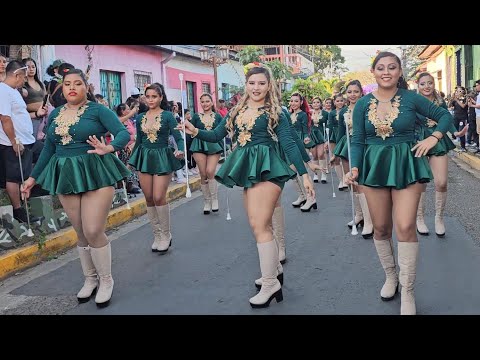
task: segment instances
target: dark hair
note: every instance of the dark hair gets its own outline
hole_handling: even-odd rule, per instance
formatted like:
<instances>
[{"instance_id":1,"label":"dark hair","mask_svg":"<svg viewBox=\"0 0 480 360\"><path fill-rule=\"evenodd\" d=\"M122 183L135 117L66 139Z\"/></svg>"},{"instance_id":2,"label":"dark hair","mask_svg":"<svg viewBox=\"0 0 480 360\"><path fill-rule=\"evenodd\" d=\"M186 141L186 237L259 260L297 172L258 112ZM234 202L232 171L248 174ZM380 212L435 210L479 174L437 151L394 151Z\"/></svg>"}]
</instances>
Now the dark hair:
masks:
<instances>
[{"instance_id":1,"label":"dark hair","mask_svg":"<svg viewBox=\"0 0 480 360\"><path fill-rule=\"evenodd\" d=\"M95 96L94 94L95 98L100 99L104 99L104 96L100 94L95 94ZM122 105L121 103L120 105Z\"/></svg>"},{"instance_id":2,"label":"dark hair","mask_svg":"<svg viewBox=\"0 0 480 360\"><path fill-rule=\"evenodd\" d=\"M9 62L6 67L6 72L7 76L12 74L17 70L25 66L21 61L15 60L13 60Z\"/></svg>"},{"instance_id":3,"label":"dark hair","mask_svg":"<svg viewBox=\"0 0 480 360\"><path fill-rule=\"evenodd\" d=\"M80 76L86 87L88 88L88 82L85 75L81 69L78 69L74 68L70 69L66 68L63 72L63 78L67 77L66 76L75 74Z\"/></svg>"},{"instance_id":4,"label":"dark hair","mask_svg":"<svg viewBox=\"0 0 480 360\"><path fill-rule=\"evenodd\" d=\"M212 96L208 93L202 93L199 98L200 99L205 96L209 97L212 103L212 108L210 109L214 112L216 112L215 106Z\"/></svg>"},{"instance_id":5,"label":"dark hair","mask_svg":"<svg viewBox=\"0 0 480 360\"><path fill-rule=\"evenodd\" d=\"M156 91L158 95L162 97L161 104L160 102L160 107L162 110L171 111L167 98L162 85L159 83L154 83L152 84L146 88L144 93L146 94L147 90L152 90Z\"/></svg>"},{"instance_id":6,"label":"dark hair","mask_svg":"<svg viewBox=\"0 0 480 360\"><path fill-rule=\"evenodd\" d=\"M134 105L133 106L138 105L139 105L139 100L135 98L129 97L126 101L126 105L128 105L132 109L132 104L136 104Z\"/></svg>"},{"instance_id":7,"label":"dark hair","mask_svg":"<svg viewBox=\"0 0 480 360\"><path fill-rule=\"evenodd\" d=\"M402 71L402 66L400 58L395 54L391 52L383 51L385 52L380 52L375 58L372 64L371 68L374 69L379 60L386 57L393 57L399 66ZM408 84L402 74L399 79L397 84L397 88L408 89Z\"/></svg>"},{"instance_id":8,"label":"dark hair","mask_svg":"<svg viewBox=\"0 0 480 360\"><path fill-rule=\"evenodd\" d=\"M32 58L26 58L21 60L25 66L27 66L27 62L30 61L34 63L36 70L34 76L34 80L39 84L43 91L44 90L45 90L44 84L41 82L38 76L38 67L36 61ZM24 84L26 88L30 88L28 81Z\"/></svg>"},{"instance_id":9,"label":"dark hair","mask_svg":"<svg viewBox=\"0 0 480 360\"><path fill-rule=\"evenodd\" d=\"M122 116L123 111L125 111L127 106L125 103L123 103L119 104L116 108L116 113L119 117Z\"/></svg>"},{"instance_id":10,"label":"dark hair","mask_svg":"<svg viewBox=\"0 0 480 360\"><path fill-rule=\"evenodd\" d=\"M189 110L188 108L184 110L184 115L190 112L190 108Z\"/></svg>"},{"instance_id":11,"label":"dark hair","mask_svg":"<svg viewBox=\"0 0 480 360\"><path fill-rule=\"evenodd\" d=\"M58 74L63 78L66 74L72 72L70 71L76 68L72 65L73 64L68 63L62 63L58 68ZM83 76L81 77L84 78L87 85L88 86L85 75L84 75L82 71Z\"/></svg>"},{"instance_id":12,"label":"dark hair","mask_svg":"<svg viewBox=\"0 0 480 360\"><path fill-rule=\"evenodd\" d=\"M225 100L223 99L219 99L219 103L225 103Z\"/></svg>"},{"instance_id":13,"label":"dark hair","mask_svg":"<svg viewBox=\"0 0 480 360\"><path fill-rule=\"evenodd\" d=\"M360 81L355 79L356 80L350 80L352 81L348 82L345 88L345 92L346 92L349 86L356 86L360 89L361 95L362 96L364 95L362 86Z\"/></svg>"}]
</instances>

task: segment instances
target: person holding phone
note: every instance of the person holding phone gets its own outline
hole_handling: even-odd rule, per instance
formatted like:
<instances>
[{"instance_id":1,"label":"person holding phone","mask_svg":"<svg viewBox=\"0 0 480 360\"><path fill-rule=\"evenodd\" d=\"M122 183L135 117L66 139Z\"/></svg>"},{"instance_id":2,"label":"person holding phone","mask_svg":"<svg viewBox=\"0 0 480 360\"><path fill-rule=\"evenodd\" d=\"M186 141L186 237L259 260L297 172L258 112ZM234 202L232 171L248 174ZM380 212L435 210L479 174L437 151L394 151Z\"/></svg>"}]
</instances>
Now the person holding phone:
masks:
<instances>
[{"instance_id":1,"label":"person holding phone","mask_svg":"<svg viewBox=\"0 0 480 360\"><path fill-rule=\"evenodd\" d=\"M33 136L38 140L43 139L43 132L40 137L39 136L39 129L42 122L46 120L44 118L47 113L47 109L44 101L47 93L44 85L40 80L38 76L37 64L33 58L26 58L21 61L27 68L27 79L23 87L26 92L26 96L24 100L27 105L27 110L32 120L33 130Z\"/></svg>"}]
</instances>

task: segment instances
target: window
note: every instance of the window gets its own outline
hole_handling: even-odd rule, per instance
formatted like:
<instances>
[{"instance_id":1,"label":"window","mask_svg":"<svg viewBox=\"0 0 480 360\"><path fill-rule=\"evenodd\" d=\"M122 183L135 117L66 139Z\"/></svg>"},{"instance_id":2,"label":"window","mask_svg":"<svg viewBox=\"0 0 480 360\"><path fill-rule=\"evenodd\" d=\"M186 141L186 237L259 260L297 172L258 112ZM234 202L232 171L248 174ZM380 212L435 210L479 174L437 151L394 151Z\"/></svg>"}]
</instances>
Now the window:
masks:
<instances>
[{"instance_id":1,"label":"window","mask_svg":"<svg viewBox=\"0 0 480 360\"><path fill-rule=\"evenodd\" d=\"M206 93L211 94L210 87L210 83L202 83L202 93Z\"/></svg>"},{"instance_id":2,"label":"window","mask_svg":"<svg viewBox=\"0 0 480 360\"><path fill-rule=\"evenodd\" d=\"M437 72L437 76L438 84L437 89L439 92L442 91L442 71L440 70L438 71Z\"/></svg>"},{"instance_id":3,"label":"window","mask_svg":"<svg viewBox=\"0 0 480 360\"><path fill-rule=\"evenodd\" d=\"M142 71L134 70L134 80L135 86L139 89L142 94L143 92L145 83L146 84L151 84L152 80L152 73L150 72L146 72Z\"/></svg>"},{"instance_id":4,"label":"window","mask_svg":"<svg viewBox=\"0 0 480 360\"><path fill-rule=\"evenodd\" d=\"M0 55L2 55L6 57L8 61L9 58L10 46L11 45L0 45Z\"/></svg>"}]
</instances>

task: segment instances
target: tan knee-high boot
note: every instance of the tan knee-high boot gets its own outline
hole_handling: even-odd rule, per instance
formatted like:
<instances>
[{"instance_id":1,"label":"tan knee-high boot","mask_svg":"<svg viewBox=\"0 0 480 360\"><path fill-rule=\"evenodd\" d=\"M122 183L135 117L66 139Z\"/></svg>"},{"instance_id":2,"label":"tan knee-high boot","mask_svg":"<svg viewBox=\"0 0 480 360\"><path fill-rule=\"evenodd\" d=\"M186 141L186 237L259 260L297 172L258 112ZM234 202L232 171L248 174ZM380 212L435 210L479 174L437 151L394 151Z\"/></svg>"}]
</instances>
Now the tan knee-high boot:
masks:
<instances>
[{"instance_id":1,"label":"tan knee-high boot","mask_svg":"<svg viewBox=\"0 0 480 360\"><path fill-rule=\"evenodd\" d=\"M298 175L294 178L294 184L299 196L296 201L292 202L292 206L296 207L300 207L301 206L307 201L306 192L304 188L302 180L300 179Z\"/></svg>"},{"instance_id":2,"label":"tan knee-high boot","mask_svg":"<svg viewBox=\"0 0 480 360\"><path fill-rule=\"evenodd\" d=\"M158 251L158 246L160 245L161 235L160 224L158 218L158 214L155 206L149 207L147 205L147 215L149 219L150 223L152 227L152 231L154 236L154 241L151 247L153 253Z\"/></svg>"},{"instance_id":3,"label":"tan knee-high boot","mask_svg":"<svg viewBox=\"0 0 480 360\"><path fill-rule=\"evenodd\" d=\"M318 171L314 171L313 181L317 183L318 183ZM318 165L319 164L319 160L312 160L313 163Z\"/></svg>"},{"instance_id":4,"label":"tan knee-high boot","mask_svg":"<svg viewBox=\"0 0 480 360\"><path fill-rule=\"evenodd\" d=\"M372 238L373 236L373 222L372 222L369 210L367 201L364 193L360 193L359 195L359 199L363 215L364 222L363 224L362 237L366 239Z\"/></svg>"},{"instance_id":5,"label":"tan knee-high boot","mask_svg":"<svg viewBox=\"0 0 480 360\"><path fill-rule=\"evenodd\" d=\"M416 307L414 293L414 285L416 277L416 270L418 255L418 242L398 242L398 260L400 268L400 272L399 276L402 287L401 292L401 315L416 315Z\"/></svg>"},{"instance_id":6,"label":"tan knee-high boot","mask_svg":"<svg viewBox=\"0 0 480 360\"><path fill-rule=\"evenodd\" d=\"M209 185L208 183L204 184L201 184L201 190L203 194L204 202L204 206L203 213L206 214L210 214L210 212L212 208L211 200L211 196L210 192Z\"/></svg>"},{"instance_id":7,"label":"tan knee-high boot","mask_svg":"<svg viewBox=\"0 0 480 360\"><path fill-rule=\"evenodd\" d=\"M214 179L209 179L209 180L208 184L211 198L211 210L216 213L219 209L218 196L218 184L216 180Z\"/></svg>"},{"instance_id":8,"label":"tan knee-high boot","mask_svg":"<svg viewBox=\"0 0 480 360\"><path fill-rule=\"evenodd\" d=\"M268 307L272 299L275 298L277 302L283 301L283 295L281 285L277 278L277 267L279 263L277 246L275 241L273 240L265 243L257 243L258 252L259 254L260 265L262 276L262 285L260 290L257 295L249 299L250 305L254 308L261 308Z\"/></svg>"},{"instance_id":9,"label":"tan knee-high boot","mask_svg":"<svg viewBox=\"0 0 480 360\"><path fill-rule=\"evenodd\" d=\"M326 177L327 171L327 160L323 159L324 160L319 160L319 164L322 169L321 171L321 175L320 182L322 183L326 183L327 181L327 175Z\"/></svg>"},{"instance_id":10,"label":"tan knee-high boot","mask_svg":"<svg viewBox=\"0 0 480 360\"><path fill-rule=\"evenodd\" d=\"M77 300L81 303L87 302L95 292L98 286L98 281L96 269L92 259L89 246L83 247L77 246L77 248L83 273L85 277L85 281L83 286L77 295Z\"/></svg>"},{"instance_id":11,"label":"tan knee-high boot","mask_svg":"<svg viewBox=\"0 0 480 360\"><path fill-rule=\"evenodd\" d=\"M440 192L436 191L435 194L435 201L436 199L435 206L436 213L435 216L435 231L437 235L437 236L441 237L445 236L444 214L445 204L446 204L447 192Z\"/></svg>"},{"instance_id":12,"label":"tan knee-high boot","mask_svg":"<svg viewBox=\"0 0 480 360\"><path fill-rule=\"evenodd\" d=\"M335 170L337 177L339 181L338 190L343 191L346 186L343 181L343 169L341 165L335 165Z\"/></svg>"},{"instance_id":13,"label":"tan knee-high boot","mask_svg":"<svg viewBox=\"0 0 480 360\"><path fill-rule=\"evenodd\" d=\"M274 238L277 243L277 245L279 252L279 260L281 264L285 263L286 259L286 255L285 236L284 232L285 230L285 223L283 207L282 206L278 207L275 207L272 219L273 235Z\"/></svg>"},{"instance_id":14,"label":"tan knee-high boot","mask_svg":"<svg viewBox=\"0 0 480 360\"><path fill-rule=\"evenodd\" d=\"M277 266L277 278L279 281L282 286L283 284L284 279L283 272L283 267L281 263L279 262ZM255 285L258 290L260 290L262 285L262 277L259 278L255 280Z\"/></svg>"},{"instance_id":15,"label":"tan knee-high boot","mask_svg":"<svg viewBox=\"0 0 480 360\"><path fill-rule=\"evenodd\" d=\"M109 242L108 244L103 247L99 248L90 248L92 260L94 264L98 274L99 278L99 286L95 300L97 306L102 307L107 306L109 303L112 295L114 283L111 273L111 246Z\"/></svg>"},{"instance_id":16,"label":"tan knee-high boot","mask_svg":"<svg viewBox=\"0 0 480 360\"><path fill-rule=\"evenodd\" d=\"M421 195L418 208L417 211L417 218L416 220L417 232L422 235L427 235L429 234L429 230L424 221L425 201L425 192L422 192Z\"/></svg>"},{"instance_id":17,"label":"tan knee-high boot","mask_svg":"<svg viewBox=\"0 0 480 360\"><path fill-rule=\"evenodd\" d=\"M360 202L359 197L360 194L358 192L354 192L354 198L355 218L355 224L356 226L364 224L363 223L364 218L363 214L362 209ZM354 222L353 218L347 225L350 228L354 227L353 226L353 220Z\"/></svg>"},{"instance_id":18,"label":"tan knee-high boot","mask_svg":"<svg viewBox=\"0 0 480 360\"><path fill-rule=\"evenodd\" d=\"M382 300L387 301L392 300L398 291L398 284L399 282L396 267L394 255L392 239L384 240L378 240L374 239L375 247L379 258L386 275L386 280L381 290L380 294Z\"/></svg>"},{"instance_id":19,"label":"tan knee-high boot","mask_svg":"<svg viewBox=\"0 0 480 360\"><path fill-rule=\"evenodd\" d=\"M160 243L158 247L158 251L162 254L166 253L171 245L172 240L172 236L170 230L170 211L169 204L161 206L156 206L157 211L160 225L160 229L161 237Z\"/></svg>"}]
</instances>

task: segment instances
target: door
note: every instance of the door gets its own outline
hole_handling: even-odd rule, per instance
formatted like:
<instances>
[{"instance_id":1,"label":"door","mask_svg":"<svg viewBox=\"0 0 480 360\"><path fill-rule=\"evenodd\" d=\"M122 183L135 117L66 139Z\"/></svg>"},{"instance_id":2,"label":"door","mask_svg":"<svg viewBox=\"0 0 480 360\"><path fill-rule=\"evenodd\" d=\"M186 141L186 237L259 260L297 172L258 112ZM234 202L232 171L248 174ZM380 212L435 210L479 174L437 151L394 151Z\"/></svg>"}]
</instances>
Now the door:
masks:
<instances>
[{"instance_id":1,"label":"door","mask_svg":"<svg viewBox=\"0 0 480 360\"><path fill-rule=\"evenodd\" d=\"M196 83L194 82L186 81L187 95L187 107L190 111L192 115L197 112L195 99L196 99L195 95L195 91Z\"/></svg>"},{"instance_id":2,"label":"door","mask_svg":"<svg viewBox=\"0 0 480 360\"><path fill-rule=\"evenodd\" d=\"M117 106L121 103L122 96L121 95L121 91L120 72L115 72L100 70L100 89L102 94L109 104L110 109L115 110Z\"/></svg>"}]
</instances>

